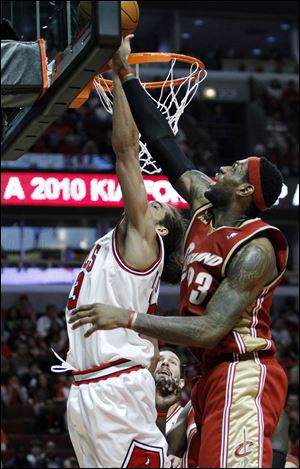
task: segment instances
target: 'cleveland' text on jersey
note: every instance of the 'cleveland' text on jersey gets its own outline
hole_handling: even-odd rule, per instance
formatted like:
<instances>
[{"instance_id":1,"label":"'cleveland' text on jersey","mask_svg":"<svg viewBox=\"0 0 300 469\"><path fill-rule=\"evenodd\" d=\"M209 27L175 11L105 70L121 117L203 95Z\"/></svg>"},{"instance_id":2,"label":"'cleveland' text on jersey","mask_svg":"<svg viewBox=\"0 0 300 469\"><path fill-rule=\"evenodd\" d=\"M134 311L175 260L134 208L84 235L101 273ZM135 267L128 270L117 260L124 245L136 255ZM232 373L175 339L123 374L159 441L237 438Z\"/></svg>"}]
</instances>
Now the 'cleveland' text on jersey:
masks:
<instances>
[{"instance_id":1,"label":"'cleveland' text on jersey","mask_svg":"<svg viewBox=\"0 0 300 469\"><path fill-rule=\"evenodd\" d=\"M203 363L225 353L233 353L240 354L262 350L275 351L275 346L271 336L270 327L270 309L275 288L279 283L286 267L288 252L287 241L279 229L267 224L258 218L248 220L238 227L224 226L214 229L212 225L212 207L210 203L195 211L186 235L184 252L185 254L184 265L181 282L181 297L180 308L182 316L197 315L203 315L207 304L225 277L229 263L239 250L247 243L257 237L267 237L272 242L277 260L278 276L268 285L263 289L254 304L250 305L243 313L241 318L236 326L215 348L208 350L193 348L193 352Z\"/></svg>"}]
</instances>

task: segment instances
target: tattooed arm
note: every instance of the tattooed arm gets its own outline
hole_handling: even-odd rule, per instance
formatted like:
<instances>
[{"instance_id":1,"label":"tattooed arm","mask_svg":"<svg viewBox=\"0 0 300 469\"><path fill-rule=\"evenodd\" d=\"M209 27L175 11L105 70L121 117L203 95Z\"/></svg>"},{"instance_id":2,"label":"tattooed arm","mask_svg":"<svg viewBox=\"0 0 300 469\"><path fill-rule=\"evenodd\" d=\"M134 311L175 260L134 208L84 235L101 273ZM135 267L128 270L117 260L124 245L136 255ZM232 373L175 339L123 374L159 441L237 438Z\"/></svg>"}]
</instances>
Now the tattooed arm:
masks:
<instances>
[{"instance_id":1,"label":"tattooed arm","mask_svg":"<svg viewBox=\"0 0 300 469\"><path fill-rule=\"evenodd\" d=\"M132 328L138 332L158 339L171 344L200 347L209 349L215 347L236 325L245 309L251 306L265 286L273 280L277 274L275 253L271 242L266 238L259 238L249 243L234 257L229 266L227 275L207 305L204 316L196 317L160 317L143 314L138 314ZM90 323L94 326L87 331L86 338L98 329L113 329L119 327L127 327L131 311L102 304L84 305L74 310L69 321L74 324L73 329L85 324Z\"/></svg>"},{"instance_id":2,"label":"tattooed arm","mask_svg":"<svg viewBox=\"0 0 300 469\"><path fill-rule=\"evenodd\" d=\"M190 170L182 174L176 182L174 186L176 190L190 205L192 210L194 210L209 202L205 197L204 193L208 190L209 186L212 182L210 178L203 173L197 170Z\"/></svg>"}]
</instances>

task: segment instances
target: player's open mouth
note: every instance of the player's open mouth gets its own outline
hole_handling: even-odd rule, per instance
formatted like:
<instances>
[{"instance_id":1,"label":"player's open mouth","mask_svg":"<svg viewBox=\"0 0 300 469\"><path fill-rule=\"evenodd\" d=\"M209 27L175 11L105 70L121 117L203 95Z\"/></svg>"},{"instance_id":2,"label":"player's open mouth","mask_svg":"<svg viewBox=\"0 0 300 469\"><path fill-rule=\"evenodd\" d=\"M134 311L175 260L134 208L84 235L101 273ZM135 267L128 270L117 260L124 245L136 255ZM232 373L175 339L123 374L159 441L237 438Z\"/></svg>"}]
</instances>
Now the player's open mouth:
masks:
<instances>
[{"instance_id":1,"label":"player's open mouth","mask_svg":"<svg viewBox=\"0 0 300 469\"><path fill-rule=\"evenodd\" d=\"M162 369L164 370L160 370L159 373L161 375L171 376L171 374L170 370L166 369Z\"/></svg>"}]
</instances>

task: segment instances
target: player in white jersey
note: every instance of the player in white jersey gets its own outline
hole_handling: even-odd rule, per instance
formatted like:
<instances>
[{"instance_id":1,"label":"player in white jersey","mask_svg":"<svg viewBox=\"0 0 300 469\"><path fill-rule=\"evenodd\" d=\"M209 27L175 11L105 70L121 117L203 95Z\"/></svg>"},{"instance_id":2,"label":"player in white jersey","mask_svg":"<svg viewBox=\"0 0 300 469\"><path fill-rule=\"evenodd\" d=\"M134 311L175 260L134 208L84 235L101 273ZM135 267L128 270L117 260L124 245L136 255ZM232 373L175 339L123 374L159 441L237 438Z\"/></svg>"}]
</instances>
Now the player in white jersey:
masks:
<instances>
[{"instance_id":1,"label":"player in white jersey","mask_svg":"<svg viewBox=\"0 0 300 469\"><path fill-rule=\"evenodd\" d=\"M159 353L159 360L154 375L156 386L156 405L158 418L157 423L162 432L165 434L169 444L168 434L174 435L171 440L173 446L168 448L169 459L173 468L180 467L183 459L170 452L174 447L177 452L178 446L182 446L181 442L177 442L177 435L182 436L182 432L173 433L172 429L177 426L177 422L181 420L181 415L186 413L186 406L182 407L180 403L181 394L184 387L185 382L182 376L182 366L181 359L175 351L167 348L162 348Z\"/></svg>"},{"instance_id":2,"label":"player in white jersey","mask_svg":"<svg viewBox=\"0 0 300 469\"><path fill-rule=\"evenodd\" d=\"M87 334L88 324L74 330L68 323L69 351L62 367L53 367L53 371L71 369L74 377L67 405L68 426L71 439L80 467L98 468L107 467L169 467L166 454L167 446L165 438L156 425L157 412L155 406L155 382L149 370L154 354L154 347L151 341L135 332L122 328L111 331L98 331L91 335ZM181 215L173 207L158 202L148 203L147 197L138 159L138 133L130 112L119 78L115 75L114 80L113 145L116 156L116 170L122 191L125 209L124 215L116 228L97 241L84 263L75 281L68 300L66 311L67 323L74 308L99 302L105 302L119 306L154 313L161 277L172 282L180 279L181 264L175 260L180 256L174 251L179 250L185 227Z\"/></svg>"},{"instance_id":3,"label":"player in white jersey","mask_svg":"<svg viewBox=\"0 0 300 469\"><path fill-rule=\"evenodd\" d=\"M158 413L158 417L162 417L158 421L158 425L164 433L168 433L172 427L176 424L179 415L183 408L180 403L181 393L184 386L184 381L181 370L182 369L181 360L177 353L170 349L164 348L159 350L159 359L154 374L156 385L156 406Z\"/></svg>"}]
</instances>

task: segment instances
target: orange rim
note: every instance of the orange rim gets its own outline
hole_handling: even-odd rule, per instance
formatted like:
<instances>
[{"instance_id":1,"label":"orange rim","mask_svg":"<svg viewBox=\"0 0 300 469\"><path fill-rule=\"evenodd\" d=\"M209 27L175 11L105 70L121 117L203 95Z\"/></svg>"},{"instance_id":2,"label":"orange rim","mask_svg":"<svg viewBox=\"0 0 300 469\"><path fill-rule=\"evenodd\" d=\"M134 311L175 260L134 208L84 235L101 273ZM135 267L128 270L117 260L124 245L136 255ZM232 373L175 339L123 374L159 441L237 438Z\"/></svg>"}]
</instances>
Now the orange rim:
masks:
<instances>
[{"instance_id":1,"label":"orange rim","mask_svg":"<svg viewBox=\"0 0 300 469\"><path fill-rule=\"evenodd\" d=\"M151 82L143 82L145 88L149 89L162 88L162 86L168 87L173 86L178 86L188 79L195 80L205 71L205 64L197 58L181 54L172 53L147 52L143 53L131 53L128 58L128 63L132 65L148 63L167 63L174 59L184 63L194 64L198 66L196 70L190 75L184 76L184 77L172 80ZM106 79L99 76L93 78L103 87L104 92L113 91L113 84L112 80ZM104 71L110 70L110 67L106 67Z\"/></svg>"},{"instance_id":2,"label":"orange rim","mask_svg":"<svg viewBox=\"0 0 300 469\"><path fill-rule=\"evenodd\" d=\"M197 65L197 69L190 75L172 80L151 82L143 82L146 89L154 89L173 86L178 86L187 80L194 80L200 77L205 71L205 65L199 60L193 57L181 54L172 53L146 52L144 53L133 53L128 56L128 63L132 65L150 63L167 63L174 59L184 63L187 63ZM86 102L89 97L91 90L95 88L94 83L94 79L100 85L105 92L113 91L113 80L105 79L97 75L78 95L69 106L69 108L79 108ZM107 63L99 73L104 73L112 69Z\"/></svg>"}]
</instances>

